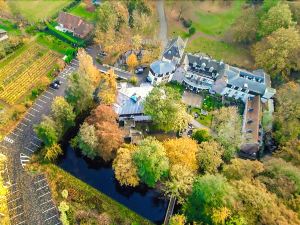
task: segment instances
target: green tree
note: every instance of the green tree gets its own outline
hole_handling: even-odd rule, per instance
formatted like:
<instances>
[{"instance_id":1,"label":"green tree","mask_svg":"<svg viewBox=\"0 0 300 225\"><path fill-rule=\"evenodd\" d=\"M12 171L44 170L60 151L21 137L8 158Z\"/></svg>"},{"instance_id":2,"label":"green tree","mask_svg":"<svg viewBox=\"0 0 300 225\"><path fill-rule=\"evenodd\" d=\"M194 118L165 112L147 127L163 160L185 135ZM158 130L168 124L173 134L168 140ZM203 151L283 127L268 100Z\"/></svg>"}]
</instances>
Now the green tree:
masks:
<instances>
[{"instance_id":1,"label":"green tree","mask_svg":"<svg viewBox=\"0 0 300 225\"><path fill-rule=\"evenodd\" d=\"M295 22L293 22L292 17L292 13L290 9L288 4L284 3L281 3L274 6L268 11L266 15L261 18L261 22L260 33L262 36L266 36L279 29L280 28L288 28L295 25Z\"/></svg>"},{"instance_id":2,"label":"green tree","mask_svg":"<svg viewBox=\"0 0 300 225\"><path fill-rule=\"evenodd\" d=\"M59 155L62 155L63 153L63 152L59 144L53 144L52 146L45 148L45 152L46 152L44 157L46 160L53 161L57 159Z\"/></svg>"},{"instance_id":3,"label":"green tree","mask_svg":"<svg viewBox=\"0 0 300 225\"><path fill-rule=\"evenodd\" d=\"M158 129L164 130L166 132L174 130L182 130L187 127L188 122L191 118L186 112L184 104L181 101L180 95L170 87L164 87L155 87L147 97L144 103L144 110L146 114L151 116Z\"/></svg>"},{"instance_id":4,"label":"green tree","mask_svg":"<svg viewBox=\"0 0 300 225\"><path fill-rule=\"evenodd\" d=\"M51 112L52 116L58 127L62 127L63 132L67 130L71 127L75 125L75 118L76 116L74 112L73 111L73 107L62 97L56 97L53 102L51 106Z\"/></svg>"},{"instance_id":5,"label":"green tree","mask_svg":"<svg viewBox=\"0 0 300 225\"><path fill-rule=\"evenodd\" d=\"M300 140L294 139L296 140L291 140L287 142L279 148L279 151L276 151L274 155L278 157L280 157L284 159L285 161L293 163L294 165L299 167L300 165Z\"/></svg>"},{"instance_id":6,"label":"green tree","mask_svg":"<svg viewBox=\"0 0 300 225\"><path fill-rule=\"evenodd\" d=\"M254 8L247 8L243 13L236 21L232 26L231 30L229 31L231 32L233 36L233 40L236 42L246 43L250 43L256 40L257 30L258 32L259 19L257 14L257 10Z\"/></svg>"},{"instance_id":7,"label":"green tree","mask_svg":"<svg viewBox=\"0 0 300 225\"><path fill-rule=\"evenodd\" d=\"M241 180L242 178L250 179L256 176L260 173L264 171L264 167L262 163L258 161L254 161L241 159L236 158L236 159L231 160L230 164L224 165L223 170L223 174L229 179Z\"/></svg>"},{"instance_id":8,"label":"green tree","mask_svg":"<svg viewBox=\"0 0 300 225\"><path fill-rule=\"evenodd\" d=\"M98 154L96 149L98 144L98 138L97 140L96 130L94 126L89 124L85 122L81 125L79 132L73 141L73 145L81 149L83 155L87 156L89 158L94 159Z\"/></svg>"},{"instance_id":9,"label":"green tree","mask_svg":"<svg viewBox=\"0 0 300 225\"><path fill-rule=\"evenodd\" d=\"M268 72L273 76L280 73L284 76L290 75L290 70L293 69L297 70L299 67L299 61L300 37L299 32L294 28L281 28L275 31L270 35L254 45L252 52L255 59L256 66L264 68Z\"/></svg>"},{"instance_id":10,"label":"green tree","mask_svg":"<svg viewBox=\"0 0 300 225\"><path fill-rule=\"evenodd\" d=\"M238 113L238 111L236 107L223 107L220 109L215 111L213 115L214 115L213 119L212 128L216 133L217 135L216 139L224 148L224 159L227 161L231 159L233 157L240 146L242 142L242 136L241 129L242 131L241 123L241 119Z\"/></svg>"},{"instance_id":11,"label":"green tree","mask_svg":"<svg viewBox=\"0 0 300 225\"><path fill-rule=\"evenodd\" d=\"M275 130L274 136L277 141L278 142L283 145L287 142L293 140L297 140L300 135L300 123L299 119L300 111L300 86L298 83L290 82L280 87L277 91L276 98L276 108L274 116L275 116L275 122L274 126Z\"/></svg>"},{"instance_id":12,"label":"green tree","mask_svg":"<svg viewBox=\"0 0 300 225\"><path fill-rule=\"evenodd\" d=\"M208 174L206 175L197 177L194 182L191 195L187 199L186 203L184 205L184 211L189 221L202 222L206 224L212 224L213 209L224 207L228 207L231 205L232 199L231 200L232 191L230 186L224 177L220 175L212 175Z\"/></svg>"},{"instance_id":13,"label":"green tree","mask_svg":"<svg viewBox=\"0 0 300 225\"><path fill-rule=\"evenodd\" d=\"M142 181L146 183L150 187L154 187L157 181L164 177L168 176L169 166L169 162L164 148L162 144L154 138L148 137L141 142L133 156L134 162L138 169L138 174Z\"/></svg>"},{"instance_id":14,"label":"green tree","mask_svg":"<svg viewBox=\"0 0 300 225\"><path fill-rule=\"evenodd\" d=\"M97 11L97 18L96 22L97 28L98 26L100 30L105 33L106 32L111 28L115 28L115 27L117 23L117 16L114 9L112 4L108 1L104 1L100 6Z\"/></svg>"},{"instance_id":15,"label":"green tree","mask_svg":"<svg viewBox=\"0 0 300 225\"><path fill-rule=\"evenodd\" d=\"M82 76L78 73L74 73L70 76L68 81L69 85L66 91L66 99L68 103L74 107L76 113L78 114L88 110L92 106L93 102L93 94L94 90L92 82L86 77L88 76Z\"/></svg>"},{"instance_id":16,"label":"green tree","mask_svg":"<svg viewBox=\"0 0 300 225\"><path fill-rule=\"evenodd\" d=\"M192 138L196 140L199 143L209 141L211 139L211 135L210 135L208 130L206 129L199 129L197 130L193 133Z\"/></svg>"},{"instance_id":17,"label":"green tree","mask_svg":"<svg viewBox=\"0 0 300 225\"><path fill-rule=\"evenodd\" d=\"M201 172L210 173L217 173L220 166L223 163L222 156L224 152L224 149L218 142L214 141L210 141L208 142L202 142L199 146L199 150L197 156L199 164L199 168Z\"/></svg>"},{"instance_id":18,"label":"green tree","mask_svg":"<svg viewBox=\"0 0 300 225\"><path fill-rule=\"evenodd\" d=\"M56 129L56 125L54 121L50 118L48 117L44 117L41 123L34 128L35 131L37 135L42 141L44 143L45 147L50 147L58 142L58 133Z\"/></svg>"}]
</instances>

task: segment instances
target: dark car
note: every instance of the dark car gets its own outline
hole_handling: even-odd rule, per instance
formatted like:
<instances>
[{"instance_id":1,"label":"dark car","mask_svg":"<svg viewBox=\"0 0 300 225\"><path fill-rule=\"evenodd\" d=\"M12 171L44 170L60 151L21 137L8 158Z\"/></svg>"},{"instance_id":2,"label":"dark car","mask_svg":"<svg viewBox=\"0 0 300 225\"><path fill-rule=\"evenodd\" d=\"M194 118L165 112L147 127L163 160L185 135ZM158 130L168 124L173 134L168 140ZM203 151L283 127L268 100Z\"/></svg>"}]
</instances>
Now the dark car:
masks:
<instances>
[{"instance_id":1,"label":"dark car","mask_svg":"<svg viewBox=\"0 0 300 225\"><path fill-rule=\"evenodd\" d=\"M52 88L55 89L59 89L59 85L57 83L53 82L50 84L51 89Z\"/></svg>"},{"instance_id":2,"label":"dark car","mask_svg":"<svg viewBox=\"0 0 300 225\"><path fill-rule=\"evenodd\" d=\"M63 83L59 80L55 80L54 83L58 85L61 85Z\"/></svg>"},{"instance_id":3,"label":"dark car","mask_svg":"<svg viewBox=\"0 0 300 225\"><path fill-rule=\"evenodd\" d=\"M98 54L98 55L103 57L107 56L107 53L103 51L100 51Z\"/></svg>"},{"instance_id":4,"label":"dark car","mask_svg":"<svg viewBox=\"0 0 300 225\"><path fill-rule=\"evenodd\" d=\"M191 137L193 133L193 130L188 130L187 135L187 136Z\"/></svg>"}]
</instances>

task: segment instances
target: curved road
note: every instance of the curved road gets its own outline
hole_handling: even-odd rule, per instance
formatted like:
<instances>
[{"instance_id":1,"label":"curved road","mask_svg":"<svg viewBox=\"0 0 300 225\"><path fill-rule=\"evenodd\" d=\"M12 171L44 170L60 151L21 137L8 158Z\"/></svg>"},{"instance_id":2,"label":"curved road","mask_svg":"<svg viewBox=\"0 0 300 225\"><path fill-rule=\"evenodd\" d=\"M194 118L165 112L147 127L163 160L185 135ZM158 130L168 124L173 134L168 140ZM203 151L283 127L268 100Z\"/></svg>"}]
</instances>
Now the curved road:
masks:
<instances>
[{"instance_id":1,"label":"curved road","mask_svg":"<svg viewBox=\"0 0 300 225\"><path fill-rule=\"evenodd\" d=\"M168 42L168 40L167 23L164 8L164 1L162 0L158 0L157 3L157 8L159 19L160 24L159 39L162 43L162 44L163 50Z\"/></svg>"}]
</instances>

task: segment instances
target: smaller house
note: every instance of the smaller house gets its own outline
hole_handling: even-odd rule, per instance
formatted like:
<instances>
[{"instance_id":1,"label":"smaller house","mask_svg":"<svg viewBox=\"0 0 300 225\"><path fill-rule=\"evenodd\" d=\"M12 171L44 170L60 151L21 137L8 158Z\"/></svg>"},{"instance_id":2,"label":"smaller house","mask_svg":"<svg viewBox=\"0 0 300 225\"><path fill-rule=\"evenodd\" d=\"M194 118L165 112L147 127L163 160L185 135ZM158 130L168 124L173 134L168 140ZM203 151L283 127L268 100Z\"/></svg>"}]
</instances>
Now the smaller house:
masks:
<instances>
[{"instance_id":1,"label":"smaller house","mask_svg":"<svg viewBox=\"0 0 300 225\"><path fill-rule=\"evenodd\" d=\"M69 14L65 12L61 12L58 17L57 21L59 24L60 25L55 28L57 29L64 32L68 31L69 32L73 33L74 36L78 37L83 39L90 35L94 27L93 26L93 25L87 22L80 18L80 17Z\"/></svg>"},{"instance_id":2,"label":"smaller house","mask_svg":"<svg viewBox=\"0 0 300 225\"><path fill-rule=\"evenodd\" d=\"M128 87L126 83L122 83L120 88L118 91L117 100L113 107L114 107L115 112L119 115L119 120L121 120L125 118L133 118L137 121L138 120L146 120L144 121L150 120L149 116L144 116L143 102L148 95L152 90L153 86L147 83L141 84L141 86L137 87Z\"/></svg>"},{"instance_id":3,"label":"smaller house","mask_svg":"<svg viewBox=\"0 0 300 225\"><path fill-rule=\"evenodd\" d=\"M5 40L8 39L7 31L6 31L2 29L0 29L0 42Z\"/></svg>"},{"instance_id":4,"label":"smaller house","mask_svg":"<svg viewBox=\"0 0 300 225\"><path fill-rule=\"evenodd\" d=\"M260 123L261 123L261 100L259 95L256 95L258 96L248 98L245 103L245 108L243 120L243 125L242 130L244 138L244 142L240 150L240 156L243 157L252 159L256 159L258 155L259 150L261 149L262 143L262 131Z\"/></svg>"},{"instance_id":5,"label":"smaller house","mask_svg":"<svg viewBox=\"0 0 300 225\"><path fill-rule=\"evenodd\" d=\"M172 62L174 65L179 66L181 62L183 56L187 41L185 41L180 37L178 35L178 37L171 40L167 45L163 53L163 55L162 60Z\"/></svg>"},{"instance_id":6,"label":"smaller house","mask_svg":"<svg viewBox=\"0 0 300 225\"><path fill-rule=\"evenodd\" d=\"M151 83L153 85L157 85L161 83L166 83L171 81L175 72L175 66L172 62L166 61L157 60L150 65L150 71L149 69L148 79Z\"/></svg>"}]
</instances>

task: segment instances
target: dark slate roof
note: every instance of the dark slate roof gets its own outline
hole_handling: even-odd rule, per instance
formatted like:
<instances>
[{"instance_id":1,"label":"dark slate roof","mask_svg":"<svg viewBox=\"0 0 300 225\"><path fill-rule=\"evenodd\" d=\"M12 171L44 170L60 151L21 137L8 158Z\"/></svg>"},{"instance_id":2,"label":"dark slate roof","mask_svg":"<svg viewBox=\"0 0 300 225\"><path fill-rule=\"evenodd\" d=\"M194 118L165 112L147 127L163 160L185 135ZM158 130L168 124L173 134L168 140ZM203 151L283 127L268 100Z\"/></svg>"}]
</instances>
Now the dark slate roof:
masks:
<instances>
[{"instance_id":1,"label":"dark slate roof","mask_svg":"<svg viewBox=\"0 0 300 225\"><path fill-rule=\"evenodd\" d=\"M93 25L87 22L80 18L80 17L69 14L65 12L60 12L59 16L58 17L57 22L61 24L68 29L72 30L74 33L83 37L85 37L92 31L93 27Z\"/></svg>"},{"instance_id":2,"label":"dark slate roof","mask_svg":"<svg viewBox=\"0 0 300 225\"><path fill-rule=\"evenodd\" d=\"M182 38L178 36L178 37L171 40L166 47L163 54L163 57L167 59L172 60L174 56L175 57L178 58L182 58L184 52L185 44L185 43Z\"/></svg>"},{"instance_id":3,"label":"dark slate roof","mask_svg":"<svg viewBox=\"0 0 300 225\"><path fill-rule=\"evenodd\" d=\"M150 69L156 74L162 74L171 73L175 71L175 65L173 63L165 61L158 60L154 62L150 65Z\"/></svg>"}]
</instances>

